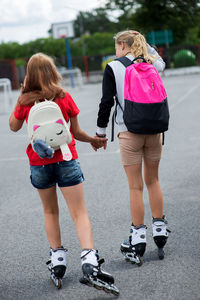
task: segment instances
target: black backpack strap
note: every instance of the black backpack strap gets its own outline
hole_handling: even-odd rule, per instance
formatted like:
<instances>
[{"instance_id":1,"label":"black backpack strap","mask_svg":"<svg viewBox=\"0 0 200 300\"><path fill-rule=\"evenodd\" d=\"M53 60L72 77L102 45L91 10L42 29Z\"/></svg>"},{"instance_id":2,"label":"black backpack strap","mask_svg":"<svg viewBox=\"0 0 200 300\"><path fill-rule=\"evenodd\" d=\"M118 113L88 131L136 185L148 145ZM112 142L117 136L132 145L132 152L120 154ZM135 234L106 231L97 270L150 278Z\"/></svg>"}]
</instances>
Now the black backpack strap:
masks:
<instances>
[{"instance_id":1,"label":"black backpack strap","mask_svg":"<svg viewBox=\"0 0 200 300\"><path fill-rule=\"evenodd\" d=\"M147 63L145 62L147 62L144 57L140 56L139 56L135 58L134 58L132 62L133 63L137 60L139 59L144 61L143 62Z\"/></svg>"},{"instance_id":2,"label":"black backpack strap","mask_svg":"<svg viewBox=\"0 0 200 300\"><path fill-rule=\"evenodd\" d=\"M126 57L124 55L123 57L117 58L116 57L115 61L119 61L120 62L126 67L130 66L132 63L132 61Z\"/></svg>"},{"instance_id":3,"label":"black backpack strap","mask_svg":"<svg viewBox=\"0 0 200 300\"><path fill-rule=\"evenodd\" d=\"M162 131L162 145L164 145L165 135L164 131L163 133Z\"/></svg>"},{"instance_id":4,"label":"black backpack strap","mask_svg":"<svg viewBox=\"0 0 200 300\"><path fill-rule=\"evenodd\" d=\"M117 111L116 107L117 109L117 105L116 103L115 109L112 116L112 122L111 137L111 142L115 141L114 140L114 127L116 116Z\"/></svg>"},{"instance_id":5,"label":"black backpack strap","mask_svg":"<svg viewBox=\"0 0 200 300\"><path fill-rule=\"evenodd\" d=\"M114 126L116 122L117 124L116 120L117 112L117 105L118 107L118 104L121 109L123 113L123 109L121 105L122 104L120 104L118 99L116 95L115 98L116 103L114 111L112 117L112 122L111 137L111 142L114 141Z\"/></svg>"}]
</instances>

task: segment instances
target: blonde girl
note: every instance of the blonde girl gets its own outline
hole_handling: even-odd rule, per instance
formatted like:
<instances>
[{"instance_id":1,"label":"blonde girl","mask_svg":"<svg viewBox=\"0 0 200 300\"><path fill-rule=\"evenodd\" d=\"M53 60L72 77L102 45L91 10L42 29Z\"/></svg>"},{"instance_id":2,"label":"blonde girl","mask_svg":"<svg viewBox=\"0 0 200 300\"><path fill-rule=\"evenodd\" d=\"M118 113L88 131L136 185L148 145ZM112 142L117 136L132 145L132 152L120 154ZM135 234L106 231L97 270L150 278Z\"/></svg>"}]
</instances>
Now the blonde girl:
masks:
<instances>
[{"instance_id":1,"label":"blonde girl","mask_svg":"<svg viewBox=\"0 0 200 300\"><path fill-rule=\"evenodd\" d=\"M75 139L83 142L92 143L93 147L98 148L104 146L106 139L97 138L93 138L87 135L80 127L78 121L79 110L72 98L59 84L60 76L52 59L48 56L41 53L37 53L30 58L27 65L27 71L25 80L18 100L15 108L10 117L9 123L11 131L16 131L20 130L25 120L27 122L30 110L36 100L40 101L53 99L60 108L66 121L70 121L71 127L72 141L69 147L72 154L72 161L64 161L60 150L57 150L52 158L41 158L33 150L31 144L29 144L26 151L29 159L31 175L31 183L37 189L43 205L45 226L47 236L50 246L50 266L51 276L58 288L61 284L61 279L64 275L66 268L66 249L62 246L59 219L59 211L57 191L57 186L59 187L67 204L70 213L76 227L77 234L82 250L81 254L82 268L84 276L83 283L89 284L95 278L95 283L91 285L97 285L99 276L104 281L110 284L114 284L114 278L110 275L101 270L99 260L98 251L94 249L94 245L91 226L86 207L83 190L83 184L84 178L78 160L78 156L75 145ZM96 268L96 279L93 275L93 268Z\"/></svg>"},{"instance_id":2,"label":"blonde girl","mask_svg":"<svg viewBox=\"0 0 200 300\"><path fill-rule=\"evenodd\" d=\"M144 183L142 173L142 160L144 163L144 180L148 189L149 201L153 219L152 225L153 229L153 236L156 243L159 239L158 247L163 248L168 236L166 221L163 215L163 197L159 181L158 172L162 149L161 134L148 135L142 134L135 134L128 131L123 119L124 97L124 87L125 67L120 61L114 60L106 66L103 79L103 93L99 107L97 123L97 136L102 137L106 137L106 129L109 119L111 108L114 104L114 98L117 96L119 103L117 110L116 122L118 123L118 134L122 163L128 180L130 197L130 209L132 222L131 229L131 234L129 240L125 241L121 244L121 250L125 257L139 265L142 263L141 257L143 256L146 248L146 226L144 223L144 213L143 190ZM165 63L156 51L156 50L148 45L143 35L136 31L130 30L117 33L114 38L116 54L117 58L125 56L131 61L138 56L143 56L147 63L153 64L158 71L163 71L165 67ZM164 257L162 251L160 258Z\"/></svg>"}]
</instances>

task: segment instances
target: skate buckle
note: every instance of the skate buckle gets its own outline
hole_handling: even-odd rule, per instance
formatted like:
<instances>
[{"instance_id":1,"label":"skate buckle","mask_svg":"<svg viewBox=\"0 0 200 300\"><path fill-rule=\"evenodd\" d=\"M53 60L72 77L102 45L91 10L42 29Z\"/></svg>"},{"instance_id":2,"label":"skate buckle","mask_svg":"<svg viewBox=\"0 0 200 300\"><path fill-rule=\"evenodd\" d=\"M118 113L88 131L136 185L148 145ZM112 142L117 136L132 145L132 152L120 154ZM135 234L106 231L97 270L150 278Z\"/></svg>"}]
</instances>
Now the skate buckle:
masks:
<instances>
[{"instance_id":1,"label":"skate buckle","mask_svg":"<svg viewBox=\"0 0 200 300\"><path fill-rule=\"evenodd\" d=\"M126 260L129 261L134 264L137 264L137 266L141 266L143 264L142 259L142 258L135 253L130 253L122 252Z\"/></svg>"},{"instance_id":2,"label":"skate buckle","mask_svg":"<svg viewBox=\"0 0 200 300\"><path fill-rule=\"evenodd\" d=\"M141 263L140 262L140 258L134 253L127 253L127 258L129 258L131 262L135 262L137 264Z\"/></svg>"}]
</instances>

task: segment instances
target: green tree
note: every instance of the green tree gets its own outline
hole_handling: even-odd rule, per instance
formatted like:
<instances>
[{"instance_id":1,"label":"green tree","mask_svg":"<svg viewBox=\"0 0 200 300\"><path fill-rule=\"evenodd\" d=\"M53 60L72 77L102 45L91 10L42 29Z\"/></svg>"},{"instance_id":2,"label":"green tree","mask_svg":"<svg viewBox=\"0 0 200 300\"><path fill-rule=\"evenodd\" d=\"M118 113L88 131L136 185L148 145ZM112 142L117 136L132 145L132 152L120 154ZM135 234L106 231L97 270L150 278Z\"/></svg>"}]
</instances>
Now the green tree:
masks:
<instances>
[{"instance_id":1,"label":"green tree","mask_svg":"<svg viewBox=\"0 0 200 300\"><path fill-rule=\"evenodd\" d=\"M174 42L177 44L181 44L185 43L188 39L188 35L191 28L199 27L200 1L196 0L153 0L155 1L147 0L139 0L135 1L125 0L109 0L106 5L107 9L112 10L120 10L121 13L118 19L121 26L121 30L128 28L133 28L140 31L144 33L154 30L158 30L171 29L174 35Z\"/></svg>"},{"instance_id":2,"label":"green tree","mask_svg":"<svg viewBox=\"0 0 200 300\"><path fill-rule=\"evenodd\" d=\"M3 59L14 59L20 57L20 55L23 55L23 52L20 45L18 43L14 42L10 42L8 43L2 43L0 46L0 58Z\"/></svg>"},{"instance_id":3,"label":"green tree","mask_svg":"<svg viewBox=\"0 0 200 300\"><path fill-rule=\"evenodd\" d=\"M96 9L95 9L90 12L79 12L79 13L74 23L75 33L76 36L80 36L86 33L92 34L96 32L102 32L100 33L107 32L115 32L116 30L116 23L110 21L106 11L104 8L98 8Z\"/></svg>"},{"instance_id":4,"label":"green tree","mask_svg":"<svg viewBox=\"0 0 200 300\"><path fill-rule=\"evenodd\" d=\"M0 44L0 59L7 59L28 58L32 55L38 52L42 52L48 55L59 58L59 57L66 56L66 52L65 39L54 39L52 37L48 38L43 38L28 42L21 45L17 43L4 43ZM113 33L98 33L98 32L91 35L85 35L78 39L69 39L70 47L72 56L83 56L83 50L82 48L84 44L85 50L85 55L101 55L110 54L114 53L114 48Z\"/></svg>"},{"instance_id":5,"label":"green tree","mask_svg":"<svg viewBox=\"0 0 200 300\"><path fill-rule=\"evenodd\" d=\"M86 49L86 55L97 55L99 54L104 55L109 54L113 54L115 50L114 47L113 33L99 33L97 32L90 36L85 36L84 38L83 36Z\"/></svg>"}]
</instances>

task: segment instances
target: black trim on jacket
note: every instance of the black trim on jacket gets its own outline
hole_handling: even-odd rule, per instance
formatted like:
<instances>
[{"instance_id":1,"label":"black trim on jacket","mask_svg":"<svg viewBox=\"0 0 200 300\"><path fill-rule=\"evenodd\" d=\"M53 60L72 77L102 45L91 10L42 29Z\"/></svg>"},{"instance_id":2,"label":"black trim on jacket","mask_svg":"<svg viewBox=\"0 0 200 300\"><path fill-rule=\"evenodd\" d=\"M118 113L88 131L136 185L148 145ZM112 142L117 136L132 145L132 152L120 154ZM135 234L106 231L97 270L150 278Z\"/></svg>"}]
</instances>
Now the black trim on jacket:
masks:
<instances>
[{"instance_id":1,"label":"black trim on jacket","mask_svg":"<svg viewBox=\"0 0 200 300\"><path fill-rule=\"evenodd\" d=\"M101 128L103 128L107 127L109 120L111 109L115 102L114 98L116 94L116 86L115 77L112 68L107 64L104 72L102 89L102 95L101 101L99 105L99 109L97 122L97 126Z\"/></svg>"}]
</instances>

